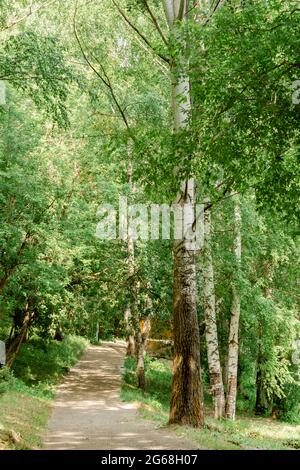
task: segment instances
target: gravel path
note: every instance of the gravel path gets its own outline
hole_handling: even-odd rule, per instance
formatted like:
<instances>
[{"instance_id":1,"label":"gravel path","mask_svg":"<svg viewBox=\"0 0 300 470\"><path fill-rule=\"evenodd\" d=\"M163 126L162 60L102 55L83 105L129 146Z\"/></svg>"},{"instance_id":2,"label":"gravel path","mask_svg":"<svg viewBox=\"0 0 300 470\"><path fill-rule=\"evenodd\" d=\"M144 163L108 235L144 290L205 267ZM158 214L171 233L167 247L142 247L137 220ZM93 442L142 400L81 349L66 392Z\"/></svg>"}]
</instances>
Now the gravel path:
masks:
<instances>
[{"instance_id":1,"label":"gravel path","mask_svg":"<svg viewBox=\"0 0 300 470\"><path fill-rule=\"evenodd\" d=\"M177 436L167 428L156 429L156 424L140 418L137 411L138 405L133 403L123 403L119 397L121 381L121 369L124 357L125 348L123 342L106 342L99 346L90 346L85 355L69 373L62 384L58 387L56 397L44 442L44 448L51 450L57 449L100 450L135 450L139 449L154 450L190 450L197 449L196 444Z\"/></svg>"}]
</instances>

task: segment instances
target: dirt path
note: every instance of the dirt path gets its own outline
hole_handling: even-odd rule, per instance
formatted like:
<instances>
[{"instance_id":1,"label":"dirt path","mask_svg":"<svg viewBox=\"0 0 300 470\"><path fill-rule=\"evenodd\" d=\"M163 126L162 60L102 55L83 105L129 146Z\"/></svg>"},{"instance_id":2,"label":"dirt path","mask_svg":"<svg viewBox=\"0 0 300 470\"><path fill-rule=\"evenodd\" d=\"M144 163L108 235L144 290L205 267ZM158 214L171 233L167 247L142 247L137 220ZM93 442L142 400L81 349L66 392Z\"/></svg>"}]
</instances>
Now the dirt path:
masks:
<instances>
[{"instance_id":1,"label":"dirt path","mask_svg":"<svg viewBox=\"0 0 300 470\"><path fill-rule=\"evenodd\" d=\"M116 343L106 342L99 346L91 346L83 358L70 372L63 383L58 387L48 428L47 434L44 440L44 449L59 449L120 450L152 449L159 450L170 450L197 449L197 445L177 436L167 429L156 429L154 423L141 419L138 414L136 404L122 402L119 397L121 380L121 368L124 356L124 344L120 342Z\"/></svg>"}]
</instances>

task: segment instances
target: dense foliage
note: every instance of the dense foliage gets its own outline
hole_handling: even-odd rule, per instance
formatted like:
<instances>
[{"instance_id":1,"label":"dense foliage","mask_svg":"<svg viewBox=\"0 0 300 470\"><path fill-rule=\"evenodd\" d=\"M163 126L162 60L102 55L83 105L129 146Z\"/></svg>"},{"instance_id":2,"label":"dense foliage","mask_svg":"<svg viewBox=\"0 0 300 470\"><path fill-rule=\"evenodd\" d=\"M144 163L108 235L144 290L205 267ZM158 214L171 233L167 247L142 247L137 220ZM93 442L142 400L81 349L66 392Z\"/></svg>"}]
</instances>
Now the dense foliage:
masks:
<instances>
[{"instance_id":1,"label":"dense foliage","mask_svg":"<svg viewBox=\"0 0 300 470\"><path fill-rule=\"evenodd\" d=\"M28 380L35 353L30 341L38 337L46 347L52 339L75 333L91 340L125 336L124 312L129 301L142 320L151 308L152 332L158 337L168 337L171 329L173 259L170 240L139 240L135 243L134 270L129 274L127 242L123 240L100 240L96 237L97 209L100 204L111 204L117 211L120 195L127 197L130 203L172 203L178 189L176 181L192 174L197 178L199 203L206 195L211 198L214 281L221 362L226 375L227 348L233 289L237 289L241 298L240 344L238 378L238 410L274 416L293 422L300 422L300 381L295 342L300 336L299 295L299 206L300 186L299 127L300 105L293 102L293 83L300 78L300 22L297 1L226 2L212 14L206 11L190 16L183 36L189 38L189 59L183 68L191 83L193 111L188 117L189 126L175 137L170 126L169 75L165 59L168 55L175 60L179 52L178 42L164 43L149 19L148 5L162 18L161 2L119 1L126 16L150 42L151 48L130 27L113 2L50 2L49 6L39 1L27 2L1 0L0 5L0 86L5 88L5 103L0 105L0 339L6 341L19 375ZM209 395L209 372L206 357L202 264L202 251L197 254L198 275L197 306L200 326L202 374ZM232 192L239 192L242 212L242 264L238 267L233 250L234 216ZM166 37L166 22L159 21L161 36ZM23 357L24 363L17 360L20 348L25 342ZM132 177L129 182L128 167L132 165ZM5 368L0 377L10 378Z\"/></svg>"}]
</instances>

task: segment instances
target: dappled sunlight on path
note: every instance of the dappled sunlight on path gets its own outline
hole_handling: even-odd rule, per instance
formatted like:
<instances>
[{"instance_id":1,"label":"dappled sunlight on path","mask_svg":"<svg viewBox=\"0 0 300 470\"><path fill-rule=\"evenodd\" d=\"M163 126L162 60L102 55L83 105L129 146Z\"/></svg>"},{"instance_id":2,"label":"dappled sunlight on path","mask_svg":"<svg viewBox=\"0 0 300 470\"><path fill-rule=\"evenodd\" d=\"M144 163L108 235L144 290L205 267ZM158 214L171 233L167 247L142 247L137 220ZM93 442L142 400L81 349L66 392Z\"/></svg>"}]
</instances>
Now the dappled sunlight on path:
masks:
<instances>
[{"instance_id":1,"label":"dappled sunlight on path","mask_svg":"<svg viewBox=\"0 0 300 470\"><path fill-rule=\"evenodd\" d=\"M170 449L197 449L196 445L175 435L168 429L156 429L153 423L142 419L138 416L136 403L125 403L120 400L121 372L125 350L124 342L106 342L99 346L91 346L81 361L70 371L65 380L58 388L48 429L44 442L44 449L89 449L93 450L118 449L122 450L147 449L165 450Z\"/></svg>"}]
</instances>

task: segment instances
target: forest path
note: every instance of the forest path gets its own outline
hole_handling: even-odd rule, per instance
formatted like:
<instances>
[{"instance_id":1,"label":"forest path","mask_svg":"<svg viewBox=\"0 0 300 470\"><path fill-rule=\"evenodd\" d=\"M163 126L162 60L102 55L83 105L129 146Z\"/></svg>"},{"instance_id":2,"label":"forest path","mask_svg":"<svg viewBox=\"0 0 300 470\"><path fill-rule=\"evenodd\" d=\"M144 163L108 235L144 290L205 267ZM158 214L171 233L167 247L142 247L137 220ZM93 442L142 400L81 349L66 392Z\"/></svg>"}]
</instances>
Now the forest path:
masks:
<instances>
[{"instance_id":1,"label":"forest path","mask_svg":"<svg viewBox=\"0 0 300 470\"><path fill-rule=\"evenodd\" d=\"M166 428L156 429L154 423L140 418L137 410L139 405L132 403L125 403L120 400L121 372L125 351L125 346L123 342L104 342L99 346L90 346L84 356L69 373L62 384L58 386L50 420L44 442L44 448L51 450L57 449L88 450L175 450L189 450L198 449L195 444L183 438L178 437Z\"/></svg>"}]
</instances>

